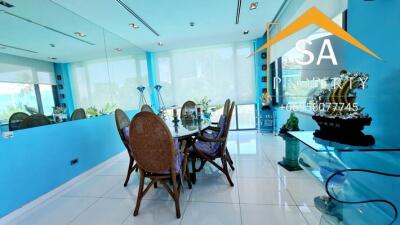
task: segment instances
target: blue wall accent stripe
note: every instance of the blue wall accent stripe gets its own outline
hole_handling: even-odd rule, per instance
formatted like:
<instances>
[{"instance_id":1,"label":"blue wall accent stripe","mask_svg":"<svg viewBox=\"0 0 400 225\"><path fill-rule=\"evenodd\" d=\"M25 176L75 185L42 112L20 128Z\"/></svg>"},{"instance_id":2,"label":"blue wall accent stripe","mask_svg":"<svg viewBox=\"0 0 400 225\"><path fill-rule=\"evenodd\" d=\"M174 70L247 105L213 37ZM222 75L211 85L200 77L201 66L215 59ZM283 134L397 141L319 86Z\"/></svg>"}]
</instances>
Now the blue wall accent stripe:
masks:
<instances>
[{"instance_id":1,"label":"blue wall accent stripe","mask_svg":"<svg viewBox=\"0 0 400 225\"><path fill-rule=\"evenodd\" d=\"M150 52L146 52L147 65L148 71L148 78L150 93L150 98L153 109L157 112L159 111L159 105L160 107L157 97L157 93L155 89L154 88L157 84L157 79L156 66L155 62L154 53Z\"/></svg>"}]
</instances>

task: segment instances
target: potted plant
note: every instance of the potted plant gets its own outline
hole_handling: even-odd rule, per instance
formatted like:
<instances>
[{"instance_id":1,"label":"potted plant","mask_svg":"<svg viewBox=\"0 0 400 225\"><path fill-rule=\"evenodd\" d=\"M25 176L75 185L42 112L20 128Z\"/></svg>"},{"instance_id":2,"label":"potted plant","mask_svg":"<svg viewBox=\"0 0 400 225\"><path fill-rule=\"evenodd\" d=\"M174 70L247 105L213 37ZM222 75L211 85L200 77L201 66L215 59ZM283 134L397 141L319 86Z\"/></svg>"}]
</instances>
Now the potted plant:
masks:
<instances>
[{"instance_id":1,"label":"potted plant","mask_svg":"<svg viewBox=\"0 0 400 225\"><path fill-rule=\"evenodd\" d=\"M58 123L63 122L67 120L66 109L64 107L60 106L57 106L53 107L53 118L55 123Z\"/></svg>"},{"instance_id":2,"label":"potted plant","mask_svg":"<svg viewBox=\"0 0 400 225\"><path fill-rule=\"evenodd\" d=\"M285 140L285 156L282 161L278 162L279 166L280 165L289 171L291 171L302 170L298 163L298 159L300 147L298 140L289 134L289 131L298 131L300 130L298 124L299 121L294 112L291 112L290 116L287 121L282 127L280 130L279 135L280 136Z\"/></svg>"},{"instance_id":3,"label":"potted plant","mask_svg":"<svg viewBox=\"0 0 400 225\"><path fill-rule=\"evenodd\" d=\"M113 113L111 112L114 112L116 108L116 105L108 102L108 103L105 104L104 108L100 110L99 114L102 115L108 115Z\"/></svg>"},{"instance_id":4,"label":"potted plant","mask_svg":"<svg viewBox=\"0 0 400 225\"><path fill-rule=\"evenodd\" d=\"M99 111L98 110L95 106L91 106L93 107L90 107L86 109L86 113L89 118L92 117L96 117L100 115Z\"/></svg>"}]
</instances>

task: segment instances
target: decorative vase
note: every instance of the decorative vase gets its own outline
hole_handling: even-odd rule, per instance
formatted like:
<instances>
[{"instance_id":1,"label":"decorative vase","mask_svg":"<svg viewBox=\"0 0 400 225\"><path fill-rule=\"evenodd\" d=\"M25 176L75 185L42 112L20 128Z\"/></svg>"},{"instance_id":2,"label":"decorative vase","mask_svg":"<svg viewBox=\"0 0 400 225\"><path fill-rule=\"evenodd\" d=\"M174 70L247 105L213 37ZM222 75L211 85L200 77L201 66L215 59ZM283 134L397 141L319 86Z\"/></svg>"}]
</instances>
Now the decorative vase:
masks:
<instances>
[{"instance_id":1,"label":"decorative vase","mask_svg":"<svg viewBox=\"0 0 400 225\"><path fill-rule=\"evenodd\" d=\"M280 165L289 171L293 171L302 170L298 163L299 152L300 150L300 145L298 140L291 136L286 134L282 134L280 135L285 141L285 156L282 161L278 162L279 166Z\"/></svg>"}]
</instances>

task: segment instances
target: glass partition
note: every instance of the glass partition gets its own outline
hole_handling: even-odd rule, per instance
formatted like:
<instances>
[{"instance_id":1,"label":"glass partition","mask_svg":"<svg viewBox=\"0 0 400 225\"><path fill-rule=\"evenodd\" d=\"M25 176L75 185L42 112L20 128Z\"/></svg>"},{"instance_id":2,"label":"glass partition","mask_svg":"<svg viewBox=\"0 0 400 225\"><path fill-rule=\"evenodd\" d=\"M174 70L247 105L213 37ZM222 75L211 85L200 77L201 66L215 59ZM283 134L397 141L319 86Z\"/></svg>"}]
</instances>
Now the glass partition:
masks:
<instances>
[{"instance_id":1,"label":"glass partition","mask_svg":"<svg viewBox=\"0 0 400 225\"><path fill-rule=\"evenodd\" d=\"M9 129L8 123L12 114L19 112L25 113L29 116L33 114L43 114L53 123L68 121L62 99L73 98L74 105L73 109L68 109L69 113L78 108L85 109L87 116L97 116L112 113L117 107L126 110L137 109L139 100L138 86L148 86L147 65L145 52L128 41L98 26L61 6L54 1L42 0L35 1L19 1L16 7L0 10L0 29L8 31L0 33L0 125L2 132ZM68 96L61 90L66 87L60 83L54 68L55 63L70 64L70 75L72 96ZM148 88L144 94L149 102ZM14 124L13 129L18 130L18 124ZM42 13L44 8L47 13Z\"/></svg>"}]
</instances>

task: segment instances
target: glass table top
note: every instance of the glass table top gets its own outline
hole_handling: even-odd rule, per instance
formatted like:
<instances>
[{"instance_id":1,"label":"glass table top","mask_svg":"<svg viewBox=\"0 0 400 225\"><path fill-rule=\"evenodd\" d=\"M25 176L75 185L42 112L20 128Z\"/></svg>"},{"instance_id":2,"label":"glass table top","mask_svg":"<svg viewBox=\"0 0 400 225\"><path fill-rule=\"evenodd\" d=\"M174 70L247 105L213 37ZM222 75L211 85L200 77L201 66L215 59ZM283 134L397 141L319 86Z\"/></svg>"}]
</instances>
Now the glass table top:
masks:
<instances>
[{"instance_id":1,"label":"glass table top","mask_svg":"<svg viewBox=\"0 0 400 225\"><path fill-rule=\"evenodd\" d=\"M374 145L368 146L357 146L342 144L332 141L322 139L314 137L313 131L294 131L288 133L309 147L318 152L329 151L400 151L400 143L396 146L383 143L378 139Z\"/></svg>"},{"instance_id":2,"label":"glass table top","mask_svg":"<svg viewBox=\"0 0 400 225\"><path fill-rule=\"evenodd\" d=\"M173 122L171 118L169 118L165 121L171 133L174 138L179 138L193 135L205 129L209 126L211 125L211 121L206 119L203 119L199 121L197 120L189 120L179 121L176 123Z\"/></svg>"}]
</instances>

